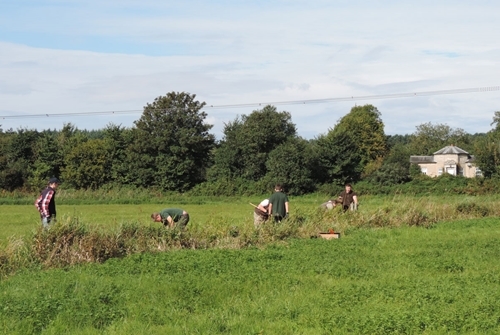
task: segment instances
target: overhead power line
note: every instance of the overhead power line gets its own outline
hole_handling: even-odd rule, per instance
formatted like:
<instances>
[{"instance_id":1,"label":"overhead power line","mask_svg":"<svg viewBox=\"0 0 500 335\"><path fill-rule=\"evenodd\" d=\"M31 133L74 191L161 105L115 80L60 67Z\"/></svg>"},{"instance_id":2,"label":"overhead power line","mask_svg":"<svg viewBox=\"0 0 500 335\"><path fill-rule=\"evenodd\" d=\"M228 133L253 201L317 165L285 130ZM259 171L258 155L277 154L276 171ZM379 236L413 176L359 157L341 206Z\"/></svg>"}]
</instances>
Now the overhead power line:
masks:
<instances>
[{"instance_id":1,"label":"overhead power line","mask_svg":"<svg viewBox=\"0 0 500 335\"><path fill-rule=\"evenodd\" d=\"M238 104L206 105L204 108L217 109L235 108L256 107L270 105L287 105L310 104L347 101L376 100L404 98L441 95L490 92L500 90L500 86L488 86L490 87L468 88L462 89L440 90L416 92L405 93L387 94L360 96L356 96L333 98L314 99L302 100L279 101L267 102L244 103ZM144 109L138 109L136 110L106 111L91 112L61 113L31 114L13 115L6 115L0 116L3 119L26 118L59 117L66 116L86 116L99 115L122 114L131 114L140 112Z\"/></svg>"},{"instance_id":2,"label":"overhead power line","mask_svg":"<svg viewBox=\"0 0 500 335\"><path fill-rule=\"evenodd\" d=\"M496 91L500 90L500 86L489 86L491 87L470 88L464 89L442 90L407 93L361 96L355 96L336 98L313 99L307 100L281 101L261 103L234 104L232 105L210 105L211 108L226 108L247 107L267 105L285 105L304 104L325 103L329 102L352 101L364 100L385 99L412 97L437 95L456 94L464 93L485 92Z\"/></svg>"}]
</instances>

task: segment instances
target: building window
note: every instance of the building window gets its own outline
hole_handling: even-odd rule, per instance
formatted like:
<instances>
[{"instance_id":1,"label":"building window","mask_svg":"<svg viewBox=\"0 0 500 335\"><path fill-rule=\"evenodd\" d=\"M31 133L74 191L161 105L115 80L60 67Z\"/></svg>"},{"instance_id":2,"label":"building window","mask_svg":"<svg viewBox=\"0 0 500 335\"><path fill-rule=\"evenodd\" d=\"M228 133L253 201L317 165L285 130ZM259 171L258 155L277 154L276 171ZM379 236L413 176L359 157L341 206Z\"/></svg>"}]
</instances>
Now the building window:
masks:
<instances>
[{"instance_id":1,"label":"building window","mask_svg":"<svg viewBox=\"0 0 500 335\"><path fill-rule=\"evenodd\" d=\"M458 175L463 176L464 175L463 170L464 169L460 167L458 170Z\"/></svg>"},{"instance_id":2,"label":"building window","mask_svg":"<svg viewBox=\"0 0 500 335\"><path fill-rule=\"evenodd\" d=\"M443 172L443 169L441 168L439 169L438 170L438 176L441 176Z\"/></svg>"},{"instance_id":3,"label":"building window","mask_svg":"<svg viewBox=\"0 0 500 335\"><path fill-rule=\"evenodd\" d=\"M426 175L427 175L427 168L425 167L421 167L421 172Z\"/></svg>"},{"instance_id":4,"label":"building window","mask_svg":"<svg viewBox=\"0 0 500 335\"><path fill-rule=\"evenodd\" d=\"M476 168L476 177L482 177L483 176L482 171L478 168Z\"/></svg>"}]
</instances>

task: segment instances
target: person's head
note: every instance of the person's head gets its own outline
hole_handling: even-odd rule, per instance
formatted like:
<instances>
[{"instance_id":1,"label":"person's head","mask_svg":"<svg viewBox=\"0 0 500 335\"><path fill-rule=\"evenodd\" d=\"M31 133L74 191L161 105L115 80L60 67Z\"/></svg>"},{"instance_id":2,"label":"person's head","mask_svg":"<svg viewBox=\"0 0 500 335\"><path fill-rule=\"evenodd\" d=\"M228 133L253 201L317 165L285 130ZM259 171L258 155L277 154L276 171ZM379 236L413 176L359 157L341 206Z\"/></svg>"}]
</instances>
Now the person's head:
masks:
<instances>
[{"instance_id":1,"label":"person's head","mask_svg":"<svg viewBox=\"0 0 500 335\"><path fill-rule=\"evenodd\" d=\"M352 185L350 183L346 183L345 186L345 188L346 192L350 192L352 189Z\"/></svg>"},{"instance_id":2,"label":"person's head","mask_svg":"<svg viewBox=\"0 0 500 335\"><path fill-rule=\"evenodd\" d=\"M282 191L282 185L280 184L276 184L275 187L275 191L278 192Z\"/></svg>"},{"instance_id":3,"label":"person's head","mask_svg":"<svg viewBox=\"0 0 500 335\"><path fill-rule=\"evenodd\" d=\"M59 179L55 177L53 177L49 179L48 183L49 187L52 187L50 188L56 189L59 185L61 183Z\"/></svg>"},{"instance_id":4,"label":"person's head","mask_svg":"<svg viewBox=\"0 0 500 335\"><path fill-rule=\"evenodd\" d=\"M162 219L160 213L156 212L151 214L151 218L152 218L154 222L162 222Z\"/></svg>"}]
</instances>

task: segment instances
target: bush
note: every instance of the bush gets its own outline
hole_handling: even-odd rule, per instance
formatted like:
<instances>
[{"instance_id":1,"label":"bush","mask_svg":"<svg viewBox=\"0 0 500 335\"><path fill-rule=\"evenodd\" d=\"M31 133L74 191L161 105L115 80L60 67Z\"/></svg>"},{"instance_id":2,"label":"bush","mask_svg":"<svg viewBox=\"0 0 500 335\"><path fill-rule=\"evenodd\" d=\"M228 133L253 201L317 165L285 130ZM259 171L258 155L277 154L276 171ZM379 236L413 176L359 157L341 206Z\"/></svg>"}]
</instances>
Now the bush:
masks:
<instances>
[{"instance_id":1,"label":"bush","mask_svg":"<svg viewBox=\"0 0 500 335\"><path fill-rule=\"evenodd\" d=\"M486 207L475 203L460 203L462 204L458 204L456 208L457 212L468 215L479 216L484 217L489 215L490 214L490 210Z\"/></svg>"}]
</instances>

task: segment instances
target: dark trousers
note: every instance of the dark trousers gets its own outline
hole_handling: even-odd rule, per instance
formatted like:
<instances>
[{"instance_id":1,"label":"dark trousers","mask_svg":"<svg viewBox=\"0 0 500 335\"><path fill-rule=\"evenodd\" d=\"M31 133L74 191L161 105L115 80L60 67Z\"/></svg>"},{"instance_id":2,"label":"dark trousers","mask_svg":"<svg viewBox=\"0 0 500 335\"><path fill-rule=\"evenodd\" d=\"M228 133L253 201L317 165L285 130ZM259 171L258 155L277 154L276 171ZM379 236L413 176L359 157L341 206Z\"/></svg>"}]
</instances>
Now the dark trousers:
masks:
<instances>
[{"instance_id":1,"label":"dark trousers","mask_svg":"<svg viewBox=\"0 0 500 335\"><path fill-rule=\"evenodd\" d=\"M274 221L277 223L281 222L282 221L284 217L279 214L274 214L273 217L274 217Z\"/></svg>"}]
</instances>

